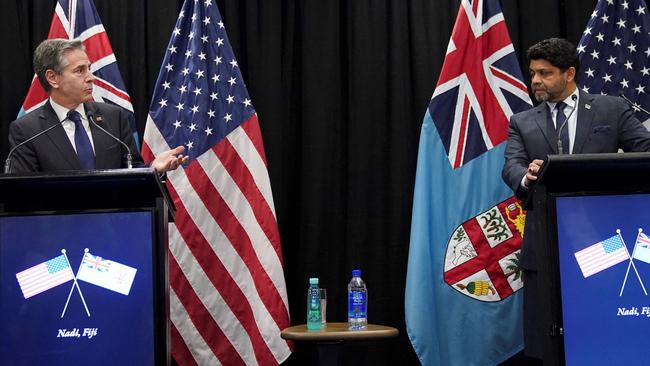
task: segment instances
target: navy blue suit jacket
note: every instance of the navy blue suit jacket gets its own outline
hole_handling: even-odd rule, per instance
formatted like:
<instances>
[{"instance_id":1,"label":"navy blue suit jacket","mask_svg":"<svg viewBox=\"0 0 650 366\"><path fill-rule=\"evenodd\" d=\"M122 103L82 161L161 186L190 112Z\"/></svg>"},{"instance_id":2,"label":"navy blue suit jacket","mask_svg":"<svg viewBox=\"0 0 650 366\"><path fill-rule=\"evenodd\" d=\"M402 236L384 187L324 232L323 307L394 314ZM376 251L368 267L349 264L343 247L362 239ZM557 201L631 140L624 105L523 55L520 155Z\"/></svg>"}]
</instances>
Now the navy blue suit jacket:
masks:
<instances>
[{"instance_id":1,"label":"navy blue suit jacket","mask_svg":"<svg viewBox=\"0 0 650 366\"><path fill-rule=\"evenodd\" d=\"M43 135L16 149L11 159L11 173L58 171L65 170L81 170L80 164L76 153L49 100L42 106L11 123L9 130L9 142L11 148L51 126L56 124L60 125ZM90 102L84 104L85 110L94 112L95 121L105 129L128 145L131 150L134 166L142 166L142 160L134 141L126 113L120 108L109 104ZM108 169L126 168L126 159L127 151L123 146L91 123L90 127L95 153L95 164L97 170Z\"/></svg>"}]
</instances>

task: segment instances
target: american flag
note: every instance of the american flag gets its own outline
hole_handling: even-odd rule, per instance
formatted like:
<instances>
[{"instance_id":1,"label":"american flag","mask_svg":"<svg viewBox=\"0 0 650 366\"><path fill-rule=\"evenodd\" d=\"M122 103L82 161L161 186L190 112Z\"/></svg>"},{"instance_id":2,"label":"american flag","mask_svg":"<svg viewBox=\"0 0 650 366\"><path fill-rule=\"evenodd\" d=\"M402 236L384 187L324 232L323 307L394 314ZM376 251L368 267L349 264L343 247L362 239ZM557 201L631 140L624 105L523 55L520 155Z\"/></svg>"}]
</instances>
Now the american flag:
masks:
<instances>
[{"instance_id":1,"label":"american flag","mask_svg":"<svg viewBox=\"0 0 650 366\"><path fill-rule=\"evenodd\" d=\"M64 255L61 255L47 261L15 274L25 299L36 295L74 279L74 275L70 266Z\"/></svg>"},{"instance_id":2,"label":"american flag","mask_svg":"<svg viewBox=\"0 0 650 366\"><path fill-rule=\"evenodd\" d=\"M581 65L577 79L580 87L585 92L595 94L606 94L616 96L622 95L631 102L639 120L644 121L650 118L646 111L650 110L650 19L648 13L648 9L644 0L599 0L577 47Z\"/></svg>"},{"instance_id":3,"label":"american flag","mask_svg":"<svg viewBox=\"0 0 650 366\"><path fill-rule=\"evenodd\" d=\"M167 186L177 208L175 224L170 227L170 295L172 326L172 355L180 365L236 364L269 365L282 363L291 353L290 347L280 336L281 330L289 325L289 313L280 242L261 134L256 113L251 102L217 7L212 0L186 0L173 30L154 91L144 135L143 155L148 162L158 153L182 144L191 160L186 167L168 173Z\"/></svg>"},{"instance_id":4,"label":"american flag","mask_svg":"<svg viewBox=\"0 0 650 366\"><path fill-rule=\"evenodd\" d=\"M528 109L531 103L526 86L521 80L521 73L498 2L475 0L461 2L463 13L458 17L454 27L441 73L429 107L430 113L447 152L448 159L453 168L458 168L504 141L507 137L509 117L514 113Z\"/></svg>"},{"instance_id":5,"label":"american flag","mask_svg":"<svg viewBox=\"0 0 650 366\"><path fill-rule=\"evenodd\" d=\"M607 239L592 245L575 253L576 260L585 278L609 268L630 258L629 254L625 245L620 236L617 234Z\"/></svg>"},{"instance_id":6,"label":"american flag","mask_svg":"<svg viewBox=\"0 0 650 366\"><path fill-rule=\"evenodd\" d=\"M95 77L92 96L95 101L110 103L121 107L126 110L136 143L139 142L133 112L133 107L118 68L117 62L107 35L92 0L59 0L56 5L54 14L47 39L61 38L66 39L78 39L83 43L91 63L91 70ZM28 113L44 104L48 97L39 82L35 74L18 116Z\"/></svg>"}]
</instances>

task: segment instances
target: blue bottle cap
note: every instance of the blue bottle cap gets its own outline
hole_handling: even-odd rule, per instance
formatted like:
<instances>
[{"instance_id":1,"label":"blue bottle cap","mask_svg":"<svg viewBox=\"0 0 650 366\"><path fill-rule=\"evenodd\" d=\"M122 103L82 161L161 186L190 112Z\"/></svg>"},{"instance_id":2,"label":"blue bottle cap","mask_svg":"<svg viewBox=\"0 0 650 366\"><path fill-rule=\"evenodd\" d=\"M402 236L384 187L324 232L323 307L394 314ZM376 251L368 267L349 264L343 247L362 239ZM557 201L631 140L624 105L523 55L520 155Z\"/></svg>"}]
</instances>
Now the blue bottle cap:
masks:
<instances>
[{"instance_id":1,"label":"blue bottle cap","mask_svg":"<svg viewBox=\"0 0 650 366\"><path fill-rule=\"evenodd\" d=\"M352 272L352 276L355 277L360 277L361 275L361 270L359 269L354 269Z\"/></svg>"},{"instance_id":2,"label":"blue bottle cap","mask_svg":"<svg viewBox=\"0 0 650 366\"><path fill-rule=\"evenodd\" d=\"M309 278L309 284L312 285L318 285L319 283L319 279L317 278Z\"/></svg>"}]
</instances>

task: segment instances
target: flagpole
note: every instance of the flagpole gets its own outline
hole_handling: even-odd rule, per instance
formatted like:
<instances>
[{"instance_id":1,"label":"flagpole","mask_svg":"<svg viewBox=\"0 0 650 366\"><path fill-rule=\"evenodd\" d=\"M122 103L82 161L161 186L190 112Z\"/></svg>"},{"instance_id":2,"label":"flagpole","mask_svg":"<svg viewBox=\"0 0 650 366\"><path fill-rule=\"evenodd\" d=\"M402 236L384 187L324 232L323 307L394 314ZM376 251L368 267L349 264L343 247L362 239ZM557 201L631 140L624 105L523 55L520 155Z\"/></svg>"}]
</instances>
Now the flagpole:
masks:
<instances>
[{"instance_id":1,"label":"flagpole","mask_svg":"<svg viewBox=\"0 0 650 366\"><path fill-rule=\"evenodd\" d=\"M629 252L627 253L629 257L630 258L628 264L628 265L624 279L621 290L620 289L619 297L621 297L623 293L626 283L631 265L633 260L633 256L636 250L636 243L638 239L639 234L637 234L637 238L635 240L635 245L633 251L633 253L631 257L629 256ZM617 229L617 233L621 239L622 240L623 240L622 236L620 234L620 229ZM627 252L627 248L624 244L626 251ZM639 233L640 231L642 229L639 229Z\"/></svg>"},{"instance_id":2,"label":"flagpole","mask_svg":"<svg viewBox=\"0 0 650 366\"><path fill-rule=\"evenodd\" d=\"M90 317L90 313L82 293L76 279L76 273L73 277L73 284L70 291L65 305L62 313L60 318L63 318L68 306L70 298L75 286L77 287L81 299L87 313L88 317ZM88 248L85 248L80 265L79 265L77 273L82 264L86 254L88 252ZM66 249L61 250L70 268L72 268L66 254Z\"/></svg>"},{"instance_id":3,"label":"flagpole","mask_svg":"<svg viewBox=\"0 0 650 366\"><path fill-rule=\"evenodd\" d=\"M637 270L635 265L633 261L634 257L634 253L636 252L636 248L638 243L638 240L639 236L643 230L640 227L638 230L637 239L636 239L632 257L630 261L631 264L634 270L641 285L645 295L647 296L648 294Z\"/></svg>"},{"instance_id":4,"label":"flagpole","mask_svg":"<svg viewBox=\"0 0 650 366\"><path fill-rule=\"evenodd\" d=\"M77 0L72 0L69 2L68 11L68 22L69 26L68 33L68 39L71 40L75 40L76 16Z\"/></svg>"}]
</instances>

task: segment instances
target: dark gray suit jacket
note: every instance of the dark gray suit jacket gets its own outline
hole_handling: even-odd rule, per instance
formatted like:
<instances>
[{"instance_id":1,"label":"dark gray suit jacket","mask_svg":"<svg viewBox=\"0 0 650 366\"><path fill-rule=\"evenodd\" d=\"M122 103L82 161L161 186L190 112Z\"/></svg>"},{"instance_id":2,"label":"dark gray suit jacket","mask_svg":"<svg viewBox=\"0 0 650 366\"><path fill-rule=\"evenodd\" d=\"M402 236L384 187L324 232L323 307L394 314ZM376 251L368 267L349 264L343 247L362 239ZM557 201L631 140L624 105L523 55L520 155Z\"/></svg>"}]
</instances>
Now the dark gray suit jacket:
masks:
<instances>
[{"instance_id":1,"label":"dark gray suit jacket","mask_svg":"<svg viewBox=\"0 0 650 366\"><path fill-rule=\"evenodd\" d=\"M76 153L52 106L49 101L39 108L11 123L9 130L9 142L11 148L51 126L58 124L55 128L22 146L17 149L11 159L11 173L18 173L55 171L68 170L80 170L80 164ZM142 160L135 144L126 114L121 108L103 103L88 102L84 104L85 111L93 111L97 123L129 146L133 157L134 166L142 166ZM96 169L110 169L125 168L127 151L123 146L91 123L90 128L95 151L95 161Z\"/></svg>"},{"instance_id":2,"label":"dark gray suit jacket","mask_svg":"<svg viewBox=\"0 0 650 366\"><path fill-rule=\"evenodd\" d=\"M634 152L650 151L650 133L635 117L628 103L621 99L609 96L593 95L580 92L577 110L577 123L573 154L594 153L608 153L617 152L620 147L623 151ZM509 132L505 155L505 162L502 172L502 177L520 199L525 200L529 192L521 188L521 182L531 161L535 159L545 159L548 154L557 154L557 136L547 104L543 102L535 108L513 115L510 120ZM522 266L526 269L537 269L536 254L541 248L534 247L545 244L534 242L534 230L528 225L534 221L529 211L522 248Z\"/></svg>"},{"instance_id":3,"label":"dark gray suit jacket","mask_svg":"<svg viewBox=\"0 0 650 366\"><path fill-rule=\"evenodd\" d=\"M551 325L557 324L556 304L552 300L556 297L555 279L550 261L548 243L541 239L539 233L547 228L540 227L535 209L527 211L522 250L521 266L525 269L524 278L526 285L524 291L524 332L525 354L544 359L544 364L553 365L557 359L557 339L550 335ZM581 92L576 112L578 113L573 154L593 153L608 153L617 152L619 148L625 151L650 151L650 132L635 118L629 105L622 99L613 97L587 94ZM557 135L547 104L543 103L534 108L511 116L502 177L520 199L526 200L530 190L522 189L521 182L531 161L535 159L545 160L548 154L557 154Z\"/></svg>"}]
</instances>

